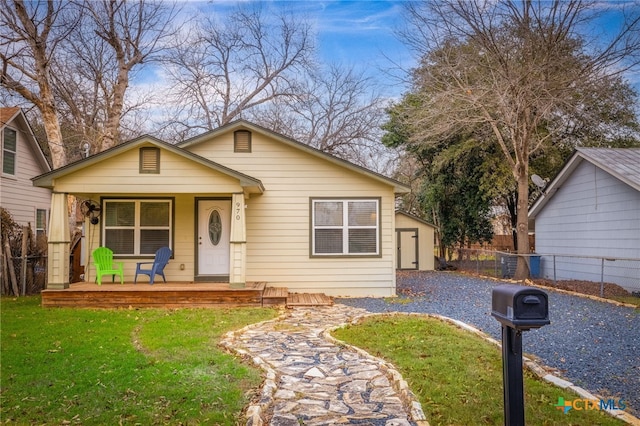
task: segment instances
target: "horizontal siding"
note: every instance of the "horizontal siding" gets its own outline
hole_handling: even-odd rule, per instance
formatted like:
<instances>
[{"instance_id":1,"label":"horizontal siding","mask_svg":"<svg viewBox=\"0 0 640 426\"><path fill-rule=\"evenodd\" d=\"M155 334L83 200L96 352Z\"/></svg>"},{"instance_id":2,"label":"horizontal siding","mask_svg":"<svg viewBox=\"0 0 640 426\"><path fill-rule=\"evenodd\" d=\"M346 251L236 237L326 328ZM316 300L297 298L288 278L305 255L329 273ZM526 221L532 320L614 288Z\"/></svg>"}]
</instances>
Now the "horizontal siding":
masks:
<instances>
[{"instance_id":1,"label":"horizontal siding","mask_svg":"<svg viewBox=\"0 0 640 426\"><path fill-rule=\"evenodd\" d=\"M32 186L28 186L15 181L7 182L5 178L2 178L3 184L1 190L1 196L0 205L9 211L16 222L22 225L26 225L31 222L32 229L35 229L36 219L36 209L50 210L51 195L51 191L43 188L35 188Z\"/></svg>"},{"instance_id":2,"label":"horizontal siding","mask_svg":"<svg viewBox=\"0 0 640 426\"><path fill-rule=\"evenodd\" d=\"M562 280L585 280L596 282L604 281L615 283L629 290L635 290L638 281L637 270L628 268L629 264L625 261L605 262L605 268L603 272L601 258L640 258L640 193L624 183L585 160L576 169L539 214L536 218L536 252L543 254L564 254L568 256L543 256L541 263L541 277Z\"/></svg>"},{"instance_id":3,"label":"horizontal siding","mask_svg":"<svg viewBox=\"0 0 640 426\"><path fill-rule=\"evenodd\" d=\"M168 151L162 149L160 170L160 174L139 174L139 149L132 149L101 163L96 164L61 178L55 182L56 190L72 193L105 194L113 193L126 194L152 193L156 194L171 193L227 193L238 192L242 190L237 179L216 171Z\"/></svg>"},{"instance_id":4,"label":"horizontal siding","mask_svg":"<svg viewBox=\"0 0 640 426\"><path fill-rule=\"evenodd\" d=\"M174 232L173 257L165 268L165 275L168 280L186 282L193 281L195 265L194 258L194 250L195 244L194 235L195 231L193 207L195 203L194 197L190 194L176 194L175 199L175 225ZM84 259L89 259L88 254L101 245L100 225L93 225L85 223L85 242L86 250ZM136 262L148 261L152 259L138 259L119 259L124 265L124 278L126 282L133 282L135 276ZM148 283L148 276L141 276L140 283ZM91 282L95 277L95 269L91 264ZM179 269L181 264L185 264L184 270Z\"/></svg>"},{"instance_id":5,"label":"horizontal siding","mask_svg":"<svg viewBox=\"0 0 640 426\"><path fill-rule=\"evenodd\" d=\"M47 171L36 161L33 150L25 137L25 129L9 126L17 130L16 172L15 176L2 175L0 182L0 205L9 211L16 222L22 225L32 224L32 228L35 229L36 209L44 209L49 211L51 200L51 190L33 186L31 179ZM3 132L0 132L0 141L3 136ZM0 165L2 152L0 148Z\"/></svg>"},{"instance_id":6,"label":"horizontal siding","mask_svg":"<svg viewBox=\"0 0 640 426\"><path fill-rule=\"evenodd\" d=\"M613 257L640 258L640 193L602 170L585 161L572 174L536 218L536 250L540 253L547 253Z\"/></svg>"},{"instance_id":7,"label":"horizontal siding","mask_svg":"<svg viewBox=\"0 0 640 426\"><path fill-rule=\"evenodd\" d=\"M266 281L269 285L289 287L290 291L309 292L318 291L334 296L389 296L395 294L394 247L394 200L393 187L376 181L365 176L257 134L252 137L252 153L233 153L233 134L220 136L211 143L202 143L193 147L193 152L216 161L238 171L260 179L265 187L265 194L247 199L247 281ZM310 258L310 199L321 197L354 198L368 197L375 198L381 197L382 219L381 257L363 258Z\"/></svg>"},{"instance_id":8,"label":"horizontal siding","mask_svg":"<svg viewBox=\"0 0 640 426\"><path fill-rule=\"evenodd\" d=\"M233 137L231 133L211 141L206 141L193 147L193 152L239 172L260 180L265 188L265 192L246 199L247 246L246 280L266 282L271 286L287 287L294 292L321 292L335 296L390 296L395 294L395 280L394 259L395 255L394 218L395 199L392 186L257 134L252 139L253 153L233 153ZM175 257L166 268L167 279L180 281L192 281L195 273L195 197L214 197L242 191L236 179L164 150L161 154L160 175L139 175L138 170L138 149L133 149L89 168L76 172L56 181L56 189L74 193L102 195L125 195L158 194L176 196L176 209L174 241ZM361 258L313 258L309 257L310 231L310 201L311 197L364 198L380 198L382 213L381 256ZM138 259L125 259L125 280L132 281ZM98 239L91 244L97 248Z\"/></svg>"}]
</instances>

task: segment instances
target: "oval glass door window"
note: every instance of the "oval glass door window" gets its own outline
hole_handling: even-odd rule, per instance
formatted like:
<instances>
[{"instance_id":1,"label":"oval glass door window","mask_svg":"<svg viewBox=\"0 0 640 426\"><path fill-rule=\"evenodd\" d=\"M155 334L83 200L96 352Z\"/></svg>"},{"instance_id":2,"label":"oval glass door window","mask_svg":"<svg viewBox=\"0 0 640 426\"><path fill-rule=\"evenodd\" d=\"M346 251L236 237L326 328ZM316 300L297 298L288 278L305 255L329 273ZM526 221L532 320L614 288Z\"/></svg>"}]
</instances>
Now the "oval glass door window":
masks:
<instances>
[{"instance_id":1,"label":"oval glass door window","mask_svg":"<svg viewBox=\"0 0 640 426\"><path fill-rule=\"evenodd\" d=\"M222 227L221 216L217 210L213 210L209 217L209 222L208 226L209 232L209 236L211 243L216 247L219 243L221 238L222 232Z\"/></svg>"}]
</instances>

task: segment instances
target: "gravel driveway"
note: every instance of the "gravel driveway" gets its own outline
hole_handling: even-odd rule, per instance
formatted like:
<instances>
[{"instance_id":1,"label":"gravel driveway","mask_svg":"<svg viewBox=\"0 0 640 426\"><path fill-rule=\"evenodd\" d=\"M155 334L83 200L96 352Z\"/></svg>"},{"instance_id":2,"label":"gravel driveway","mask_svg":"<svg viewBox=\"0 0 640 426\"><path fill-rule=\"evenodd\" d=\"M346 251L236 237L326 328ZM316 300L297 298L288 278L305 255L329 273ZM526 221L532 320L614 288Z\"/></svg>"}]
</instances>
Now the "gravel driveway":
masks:
<instances>
[{"instance_id":1,"label":"gravel driveway","mask_svg":"<svg viewBox=\"0 0 640 426\"><path fill-rule=\"evenodd\" d=\"M596 394L626 401L628 413L640 416L640 310L547 290L549 300L549 313L551 324L536 330L531 330L523 334L523 351L539 357L542 363L559 371L567 380ZM366 309L371 312L403 312L434 313L463 321L476 327L500 341L501 337L501 325L490 315L492 288L504 282L467 276L449 272L403 272L398 274L397 285L399 297L410 301L389 300L369 298L337 299L335 302Z\"/></svg>"}]
</instances>

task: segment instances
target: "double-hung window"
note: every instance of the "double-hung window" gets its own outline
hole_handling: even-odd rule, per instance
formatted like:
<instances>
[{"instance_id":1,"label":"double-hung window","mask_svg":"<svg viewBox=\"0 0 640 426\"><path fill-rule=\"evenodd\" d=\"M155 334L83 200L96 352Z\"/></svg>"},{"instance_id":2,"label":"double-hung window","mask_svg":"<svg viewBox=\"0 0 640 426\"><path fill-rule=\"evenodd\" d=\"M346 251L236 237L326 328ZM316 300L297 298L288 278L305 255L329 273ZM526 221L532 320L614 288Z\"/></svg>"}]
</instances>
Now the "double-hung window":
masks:
<instances>
[{"instance_id":1,"label":"double-hung window","mask_svg":"<svg viewBox=\"0 0 640 426\"><path fill-rule=\"evenodd\" d=\"M2 145L2 173L9 175L16 175L16 165L17 143L17 132L14 130L7 127L4 130Z\"/></svg>"},{"instance_id":2,"label":"double-hung window","mask_svg":"<svg viewBox=\"0 0 640 426\"><path fill-rule=\"evenodd\" d=\"M121 255L143 256L155 254L156 250L165 246L172 247L173 203L173 199L141 199L137 200L123 199L109 199L104 201L104 208L103 245L113 250L114 255Z\"/></svg>"},{"instance_id":3,"label":"double-hung window","mask_svg":"<svg viewBox=\"0 0 640 426\"><path fill-rule=\"evenodd\" d=\"M36 235L39 236L46 236L46 228L47 222L46 224L47 216L47 210L43 209L37 209L36 212Z\"/></svg>"},{"instance_id":4,"label":"double-hung window","mask_svg":"<svg viewBox=\"0 0 640 426\"><path fill-rule=\"evenodd\" d=\"M312 232L311 239L312 243L311 252L312 256L375 256L380 255L380 226L379 213L380 199L311 199L311 210Z\"/></svg>"}]
</instances>

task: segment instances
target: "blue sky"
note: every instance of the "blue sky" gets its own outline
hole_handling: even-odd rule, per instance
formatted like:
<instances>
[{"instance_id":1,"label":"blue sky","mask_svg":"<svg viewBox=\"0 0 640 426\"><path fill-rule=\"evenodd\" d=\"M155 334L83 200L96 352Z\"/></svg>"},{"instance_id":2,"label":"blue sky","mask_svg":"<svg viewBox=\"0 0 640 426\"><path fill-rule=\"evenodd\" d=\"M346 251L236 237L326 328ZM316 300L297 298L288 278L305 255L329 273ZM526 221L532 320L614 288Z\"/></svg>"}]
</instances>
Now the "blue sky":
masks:
<instances>
[{"instance_id":1,"label":"blue sky","mask_svg":"<svg viewBox=\"0 0 640 426\"><path fill-rule=\"evenodd\" d=\"M399 75L397 67L407 70L415 63L410 52L398 39L394 33L401 24L401 4L397 1L311 1L303 3L312 18L318 39L318 53L323 60L350 66L363 71L378 81L384 93L390 96L400 96L405 88L397 78L393 78L390 74Z\"/></svg>"},{"instance_id":2,"label":"blue sky","mask_svg":"<svg viewBox=\"0 0 640 426\"><path fill-rule=\"evenodd\" d=\"M278 10L286 10L310 22L316 35L316 46L319 57L323 62L332 62L362 70L374 77L387 86L388 94L398 96L403 90L397 80L392 81L385 73L396 64L408 69L414 63L410 52L395 36L394 31L401 23L401 1L373 0L354 0L350 1L322 0L299 1L295 0L262 0L263 7ZM223 14L243 2L260 1L256 0L235 1L231 0L213 0L208 2L193 1L185 4L201 9L206 8Z\"/></svg>"},{"instance_id":3,"label":"blue sky","mask_svg":"<svg viewBox=\"0 0 640 426\"><path fill-rule=\"evenodd\" d=\"M408 61L410 57L409 52L395 36L394 31L401 23L401 4L397 1L311 1L304 3L314 23L318 36L318 45L320 53L325 58L344 63L379 65L385 67L389 65L384 55L396 61Z\"/></svg>"},{"instance_id":4,"label":"blue sky","mask_svg":"<svg viewBox=\"0 0 640 426\"><path fill-rule=\"evenodd\" d=\"M311 0L307 1L289 0L261 0L265 7L288 10L311 21L317 36L317 48L320 58L325 61L354 66L365 71L387 87L390 94L399 95L404 89L397 80L389 77L386 72L397 66L409 70L415 63L415 59L407 47L396 38L395 31L403 25L402 8L403 0L353 0L349 1L331 0ZM590 30L603 40L611 36L612 30L617 29L620 19L619 11L623 8L640 8L640 0L603 0L594 4L596 8L608 10ZM226 7L233 7L239 3L233 0L213 0L208 3L222 12ZM627 74L627 78L640 90L640 70L633 74ZM247 2L260 0L241 0Z\"/></svg>"},{"instance_id":5,"label":"blue sky","mask_svg":"<svg viewBox=\"0 0 640 426\"><path fill-rule=\"evenodd\" d=\"M398 68L409 70L415 63L415 59L410 51L395 35L395 31L403 25L403 0L311 0L307 1L291 0L184 0L187 15L191 7L223 14L235 7L240 3L262 1L262 6L267 9L286 10L312 23L316 36L316 46L320 61L336 63L364 71L379 83L378 91L389 97L398 97L407 89L397 76L406 77ZM590 30L604 41L611 35L613 29L617 29L619 22L619 9L632 7L640 9L640 0L604 0L595 3L596 7L608 10ZM640 92L640 71L636 70L634 74L628 73L627 77L636 88Z\"/></svg>"}]
</instances>

